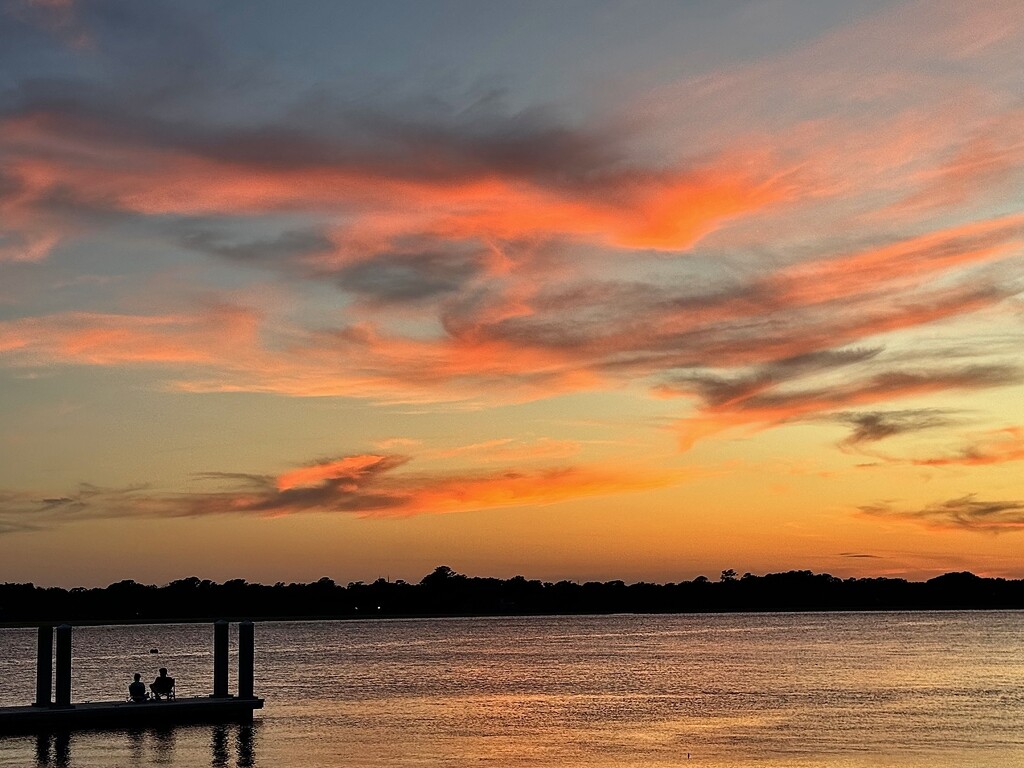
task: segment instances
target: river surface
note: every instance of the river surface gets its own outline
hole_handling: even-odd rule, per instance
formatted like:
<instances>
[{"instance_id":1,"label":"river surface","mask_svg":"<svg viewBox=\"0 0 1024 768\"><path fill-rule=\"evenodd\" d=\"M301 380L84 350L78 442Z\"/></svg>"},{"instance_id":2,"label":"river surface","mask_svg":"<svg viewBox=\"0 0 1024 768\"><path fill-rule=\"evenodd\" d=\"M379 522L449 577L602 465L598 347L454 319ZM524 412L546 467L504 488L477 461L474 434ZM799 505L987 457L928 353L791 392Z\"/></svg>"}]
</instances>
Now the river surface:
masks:
<instances>
[{"instance_id":1,"label":"river surface","mask_svg":"<svg viewBox=\"0 0 1024 768\"><path fill-rule=\"evenodd\" d=\"M1024 766L1024 612L954 612L695 615L393 620L328 622L263 622L256 625L256 692L267 699L254 724L78 732L66 736L0 736L0 766L102 767L151 765L281 768L442 768L493 766L516 768L629 767L747 768L773 766L928 768L947 766L1006 768ZM178 680L178 696L207 695L212 687L212 625L78 627L74 629L73 701L123 699L133 671L150 680L162 665ZM34 696L35 630L0 629L0 706L28 704Z\"/></svg>"}]
</instances>

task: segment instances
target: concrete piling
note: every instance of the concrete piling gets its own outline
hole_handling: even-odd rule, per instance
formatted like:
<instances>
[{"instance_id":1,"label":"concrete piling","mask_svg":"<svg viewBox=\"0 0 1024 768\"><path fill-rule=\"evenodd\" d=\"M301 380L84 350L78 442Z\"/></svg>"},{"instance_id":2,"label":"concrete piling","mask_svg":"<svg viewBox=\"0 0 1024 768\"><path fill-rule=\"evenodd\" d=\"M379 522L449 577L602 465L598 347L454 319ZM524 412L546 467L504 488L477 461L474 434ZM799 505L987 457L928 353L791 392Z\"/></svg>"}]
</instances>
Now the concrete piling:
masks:
<instances>
[{"instance_id":1,"label":"concrete piling","mask_svg":"<svg viewBox=\"0 0 1024 768\"><path fill-rule=\"evenodd\" d=\"M227 621L219 620L214 624L214 665L213 698L225 698L229 697L228 688L228 635L229 625Z\"/></svg>"},{"instance_id":2,"label":"concrete piling","mask_svg":"<svg viewBox=\"0 0 1024 768\"><path fill-rule=\"evenodd\" d=\"M71 707L72 627L67 624L62 624L56 628L56 673L55 704L59 707Z\"/></svg>"},{"instance_id":3,"label":"concrete piling","mask_svg":"<svg viewBox=\"0 0 1024 768\"><path fill-rule=\"evenodd\" d=\"M254 622L246 620L240 623L239 628L238 675L238 698L254 699Z\"/></svg>"},{"instance_id":4,"label":"concrete piling","mask_svg":"<svg viewBox=\"0 0 1024 768\"><path fill-rule=\"evenodd\" d=\"M53 626L41 626L38 628L37 645L36 695L33 706L42 707L48 707L52 702L53 648Z\"/></svg>"}]
</instances>

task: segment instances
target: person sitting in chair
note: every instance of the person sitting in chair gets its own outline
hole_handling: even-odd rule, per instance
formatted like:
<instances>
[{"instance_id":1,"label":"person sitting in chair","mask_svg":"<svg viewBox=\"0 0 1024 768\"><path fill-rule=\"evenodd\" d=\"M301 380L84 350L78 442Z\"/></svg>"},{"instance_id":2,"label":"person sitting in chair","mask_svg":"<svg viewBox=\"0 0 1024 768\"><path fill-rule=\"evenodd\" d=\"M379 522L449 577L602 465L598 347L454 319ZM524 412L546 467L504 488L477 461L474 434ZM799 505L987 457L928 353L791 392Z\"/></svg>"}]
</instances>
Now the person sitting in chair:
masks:
<instances>
[{"instance_id":1,"label":"person sitting in chair","mask_svg":"<svg viewBox=\"0 0 1024 768\"><path fill-rule=\"evenodd\" d=\"M175 682L173 677L168 677L166 668L159 668L159 675L150 686L154 698L158 700L162 697L167 698L171 698L173 694Z\"/></svg>"},{"instance_id":2,"label":"person sitting in chair","mask_svg":"<svg viewBox=\"0 0 1024 768\"><path fill-rule=\"evenodd\" d=\"M147 700L148 696L145 684L141 682L141 673L134 673L134 681L128 686L129 696L132 702L143 702Z\"/></svg>"}]
</instances>

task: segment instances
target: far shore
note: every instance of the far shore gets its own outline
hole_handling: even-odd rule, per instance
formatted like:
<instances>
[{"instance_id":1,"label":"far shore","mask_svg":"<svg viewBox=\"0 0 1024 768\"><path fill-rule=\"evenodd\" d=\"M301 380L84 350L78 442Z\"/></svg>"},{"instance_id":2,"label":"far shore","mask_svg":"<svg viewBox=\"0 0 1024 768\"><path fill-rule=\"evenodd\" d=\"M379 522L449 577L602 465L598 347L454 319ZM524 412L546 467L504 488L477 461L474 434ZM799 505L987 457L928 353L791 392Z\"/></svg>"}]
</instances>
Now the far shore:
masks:
<instances>
[{"instance_id":1,"label":"far shore","mask_svg":"<svg viewBox=\"0 0 1024 768\"><path fill-rule=\"evenodd\" d=\"M218 619L271 621L376 620L450 618L758 613L957 611L1024 610L1024 581L981 577L968 572L948 573L920 583L893 578L841 578L802 570L758 576L725 570L716 582L702 576L690 581L666 584L609 582L543 582L518 576L508 579L469 577L441 565L417 583L379 579L369 585L358 581L342 587L326 577L308 584L252 584L238 578L221 584L191 576L159 587L125 580L102 588L43 588L28 584L0 584L0 627L13 628L65 623L80 625L121 625L213 622Z\"/></svg>"}]
</instances>

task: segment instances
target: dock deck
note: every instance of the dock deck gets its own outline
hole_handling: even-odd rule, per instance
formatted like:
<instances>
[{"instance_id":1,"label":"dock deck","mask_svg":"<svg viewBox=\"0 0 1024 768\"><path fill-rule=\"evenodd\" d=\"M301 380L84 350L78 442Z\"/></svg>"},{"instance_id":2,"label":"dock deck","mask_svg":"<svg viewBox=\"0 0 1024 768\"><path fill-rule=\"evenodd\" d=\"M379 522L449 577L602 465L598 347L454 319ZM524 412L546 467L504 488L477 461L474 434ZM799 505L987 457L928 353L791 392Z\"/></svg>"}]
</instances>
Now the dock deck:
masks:
<instances>
[{"instance_id":1,"label":"dock deck","mask_svg":"<svg viewBox=\"0 0 1024 768\"><path fill-rule=\"evenodd\" d=\"M0 733L7 733L88 728L114 728L159 725L173 723L251 721L254 709L263 709L264 700L260 698L240 698L231 697L200 697L138 703L123 701L87 702L65 707L43 706L0 707Z\"/></svg>"}]
</instances>

